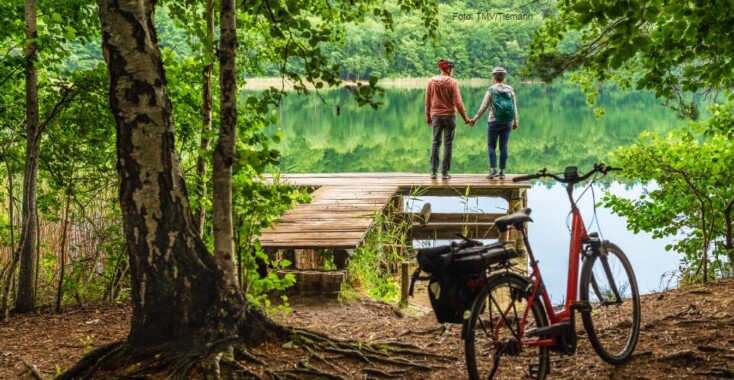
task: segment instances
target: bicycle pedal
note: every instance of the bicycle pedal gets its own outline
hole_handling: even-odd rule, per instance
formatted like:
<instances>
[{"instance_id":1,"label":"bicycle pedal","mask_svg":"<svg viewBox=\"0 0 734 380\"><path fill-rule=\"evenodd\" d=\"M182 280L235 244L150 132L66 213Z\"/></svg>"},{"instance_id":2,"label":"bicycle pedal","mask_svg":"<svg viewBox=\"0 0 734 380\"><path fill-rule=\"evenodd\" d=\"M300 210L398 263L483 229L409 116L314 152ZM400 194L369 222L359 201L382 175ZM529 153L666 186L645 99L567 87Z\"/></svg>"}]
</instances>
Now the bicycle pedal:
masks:
<instances>
[{"instance_id":1,"label":"bicycle pedal","mask_svg":"<svg viewBox=\"0 0 734 380\"><path fill-rule=\"evenodd\" d=\"M528 373L531 379L537 379L539 376L539 372L540 372L539 368L539 364L530 364L528 367ZM547 366L545 373L547 376L550 372L550 366Z\"/></svg>"},{"instance_id":2,"label":"bicycle pedal","mask_svg":"<svg viewBox=\"0 0 734 380\"><path fill-rule=\"evenodd\" d=\"M528 369L529 375L531 379L537 379L539 374L539 365L535 364L531 364Z\"/></svg>"}]
</instances>

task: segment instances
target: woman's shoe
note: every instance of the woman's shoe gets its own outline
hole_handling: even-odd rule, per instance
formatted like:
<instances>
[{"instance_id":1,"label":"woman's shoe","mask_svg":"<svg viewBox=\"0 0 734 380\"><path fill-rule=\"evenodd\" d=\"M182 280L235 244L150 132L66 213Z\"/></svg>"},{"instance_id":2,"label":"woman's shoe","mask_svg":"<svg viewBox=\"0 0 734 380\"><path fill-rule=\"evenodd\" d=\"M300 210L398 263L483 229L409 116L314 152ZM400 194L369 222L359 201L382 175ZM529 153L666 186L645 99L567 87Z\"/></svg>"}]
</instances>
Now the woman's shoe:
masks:
<instances>
[{"instance_id":1,"label":"woman's shoe","mask_svg":"<svg viewBox=\"0 0 734 380\"><path fill-rule=\"evenodd\" d=\"M496 169L491 169L489 175L486 177L489 179L493 179L497 176L497 172Z\"/></svg>"},{"instance_id":2,"label":"woman's shoe","mask_svg":"<svg viewBox=\"0 0 734 380\"><path fill-rule=\"evenodd\" d=\"M499 179L504 179L505 177L504 171L502 169L499 173Z\"/></svg>"}]
</instances>

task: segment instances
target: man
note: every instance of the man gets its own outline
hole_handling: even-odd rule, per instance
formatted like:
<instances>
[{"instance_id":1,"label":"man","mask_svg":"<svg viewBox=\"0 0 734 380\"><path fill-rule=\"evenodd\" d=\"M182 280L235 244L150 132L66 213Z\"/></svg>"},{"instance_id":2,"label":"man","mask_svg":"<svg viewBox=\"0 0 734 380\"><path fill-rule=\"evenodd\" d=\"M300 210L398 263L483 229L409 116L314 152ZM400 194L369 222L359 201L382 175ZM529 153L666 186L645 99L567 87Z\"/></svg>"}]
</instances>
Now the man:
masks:
<instances>
[{"instance_id":1,"label":"man","mask_svg":"<svg viewBox=\"0 0 734 380\"><path fill-rule=\"evenodd\" d=\"M433 127L433 141L430 160L431 164L431 178L436 179L439 166L439 151L443 139L444 149L443 161L441 163L442 180L447 180L451 178L449 174L451 162L452 148L456 125L456 112L458 111L466 125L470 123L467 117L457 82L452 76L454 72L455 64L449 60L441 60L437 63L441 74L430 79L427 86L425 97L426 124Z\"/></svg>"},{"instance_id":2,"label":"man","mask_svg":"<svg viewBox=\"0 0 734 380\"><path fill-rule=\"evenodd\" d=\"M492 72L494 84L490 86L475 117L469 121L472 125L482 116L485 110L489 109L488 123L488 152L490 168L488 178L492 179L498 176L500 180L505 178L505 170L508 157L508 142L511 130L518 129L518 122L516 101L516 97L512 87L504 83L507 73L505 69L501 67L495 67ZM497 171L497 162L496 151L498 139L500 152L499 163L499 174Z\"/></svg>"}]
</instances>

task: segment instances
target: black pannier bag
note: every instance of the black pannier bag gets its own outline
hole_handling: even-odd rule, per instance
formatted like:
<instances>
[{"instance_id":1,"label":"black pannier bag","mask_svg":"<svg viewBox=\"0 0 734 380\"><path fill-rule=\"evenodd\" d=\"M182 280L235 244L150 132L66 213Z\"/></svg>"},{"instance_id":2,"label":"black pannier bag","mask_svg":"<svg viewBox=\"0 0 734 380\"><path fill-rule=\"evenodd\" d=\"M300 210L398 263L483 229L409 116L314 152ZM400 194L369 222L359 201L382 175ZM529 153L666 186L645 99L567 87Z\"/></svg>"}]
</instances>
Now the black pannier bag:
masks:
<instances>
[{"instance_id":1,"label":"black pannier bag","mask_svg":"<svg viewBox=\"0 0 734 380\"><path fill-rule=\"evenodd\" d=\"M419 266L413 275L410 291L411 296L415 282L420 279L428 279L428 294L433 309L439 323L452 323L459 324L463 323L465 313L471 309L472 303L483 287L487 269L493 264L501 261L505 261L517 256L514 249L505 242L499 242L485 247L479 242L471 240L466 240L459 244L452 243L452 245L422 249L418 250L416 258ZM421 271L431 274L428 278L419 276Z\"/></svg>"}]
</instances>

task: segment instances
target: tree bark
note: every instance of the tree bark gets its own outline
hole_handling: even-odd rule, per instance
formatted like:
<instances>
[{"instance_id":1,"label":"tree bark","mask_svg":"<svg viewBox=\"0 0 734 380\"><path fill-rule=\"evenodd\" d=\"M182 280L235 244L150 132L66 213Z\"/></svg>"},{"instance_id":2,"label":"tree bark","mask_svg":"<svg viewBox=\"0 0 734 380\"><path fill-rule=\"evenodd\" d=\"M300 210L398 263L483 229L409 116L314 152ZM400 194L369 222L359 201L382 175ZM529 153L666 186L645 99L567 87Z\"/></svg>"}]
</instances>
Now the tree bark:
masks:
<instances>
[{"instance_id":1,"label":"tree bark","mask_svg":"<svg viewBox=\"0 0 734 380\"><path fill-rule=\"evenodd\" d=\"M38 81L35 65L37 58L37 44L34 40L37 36L37 16L35 0L25 0L25 32L28 43L25 48L26 62L25 74L26 108L26 118L27 126L25 162L23 188L22 219L22 225L20 237L19 252L20 265L15 310L19 312L26 312L32 310L35 306L35 286L34 281L36 227L36 203L38 158L40 151L41 134L39 127Z\"/></svg>"},{"instance_id":2,"label":"tree bark","mask_svg":"<svg viewBox=\"0 0 734 380\"><path fill-rule=\"evenodd\" d=\"M131 275L133 312L127 344L137 350L173 342L205 343L231 339L236 336L236 325L244 309L243 295L228 285L227 278L207 250L193 222L180 163L175 151L172 107L165 86L165 78L153 20L155 0L98 0L102 28L103 50L110 77L110 102L117 129L118 174L120 179L120 201L127 243Z\"/></svg>"},{"instance_id":3,"label":"tree bark","mask_svg":"<svg viewBox=\"0 0 734 380\"><path fill-rule=\"evenodd\" d=\"M725 239L724 246L731 270L734 272L734 238L732 218L732 212L734 209L734 199L732 199L727 203L727 207L723 210L724 217Z\"/></svg>"},{"instance_id":4,"label":"tree bark","mask_svg":"<svg viewBox=\"0 0 734 380\"><path fill-rule=\"evenodd\" d=\"M213 220L215 257L220 268L226 275L231 286L237 286L234 268L234 245L232 211L232 167L234 162L236 134L237 112L237 80L235 56L237 43L236 34L236 0L220 0L220 32L221 36L219 53L220 67L220 94L221 98L220 115L220 129L213 161L214 170L213 183Z\"/></svg>"},{"instance_id":5,"label":"tree bark","mask_svg":"<svg viewBox=\"0 0 734 380\"><path fill-rule=\"evenodd\" d=\"M3 152L4 161L8 174L9 217L10 223L10 259L6 266L0 269L0 321L8 320L10 308L9 301L11 299L10 288L18 261L18 256L19 252L15 250L15 230L14 199L14 188L13 173L11 168L7 151L7 147L4 147ZM11 143L14 138L11 138Z\"/></svg>"},{"instance_id":6,"label":"tree bark","mask_svg":"<svg viewBox=\"0 0 734 380\"><path fill-rule=\"evenodd\" d=\"M206 209L202 201L207 196L206 185L207 168L204 153L208 151L210 147L210 141L209 134L212 128L212 111L213 107L212 88L213 59L214 33L214 0L207 0L205 13L206 21L206 41L204 41L204 60L206 63L203 72L202 109L202 125L200 143L200 151L197 158L196 181L196 188L200 202L196 211L195 220L200 236L204 236L204 228L206 220Z\"/></svg>"},{"instance_id":7,"label":"tree bark","mask_svg":"<svg viewBox=\"0 0 734 380\"><path fill-rule=\"evenodd\" d=\"M56 306L56 312L57 314L61 312L61 305L63 297L63 288L65 272L65 268L67 248L67 241L69 214L72 191L73 175L67 189L67 195L65 207L60 250L59 267L59 279L57 291Z\"/></svg>"}]
</instances>

